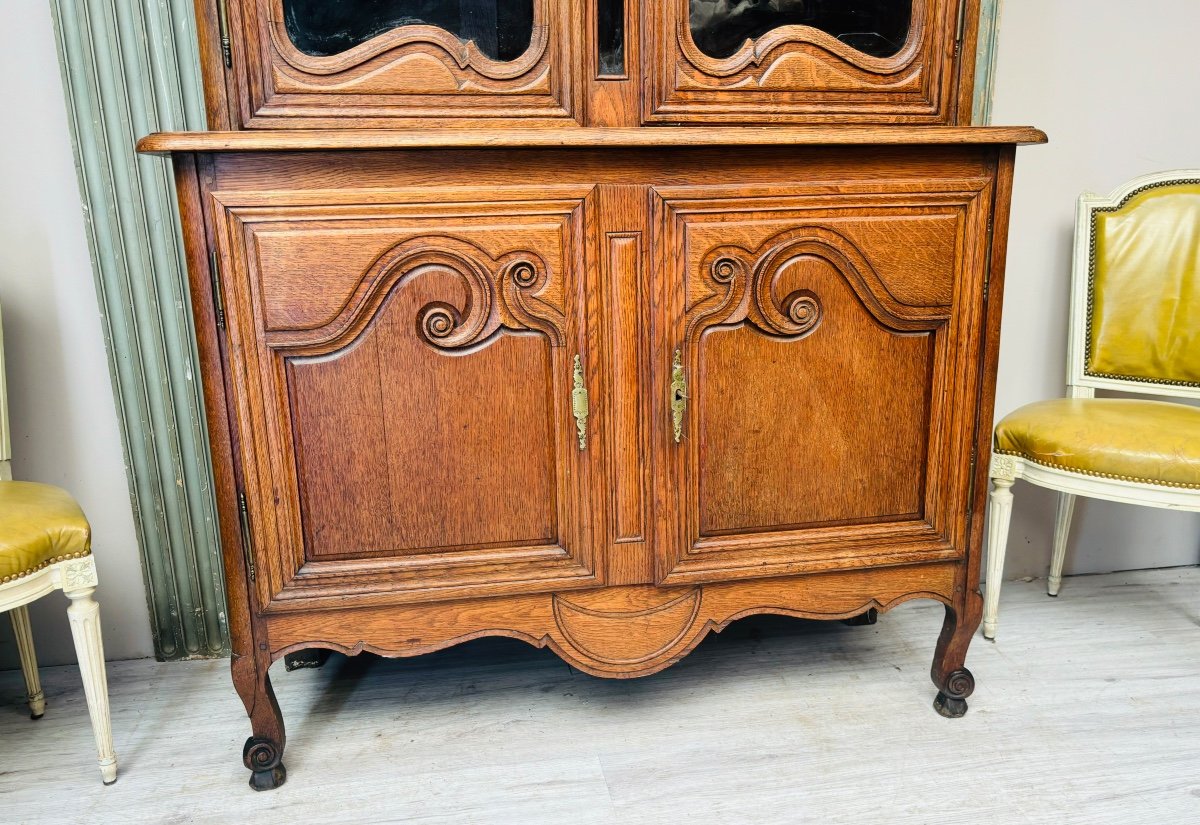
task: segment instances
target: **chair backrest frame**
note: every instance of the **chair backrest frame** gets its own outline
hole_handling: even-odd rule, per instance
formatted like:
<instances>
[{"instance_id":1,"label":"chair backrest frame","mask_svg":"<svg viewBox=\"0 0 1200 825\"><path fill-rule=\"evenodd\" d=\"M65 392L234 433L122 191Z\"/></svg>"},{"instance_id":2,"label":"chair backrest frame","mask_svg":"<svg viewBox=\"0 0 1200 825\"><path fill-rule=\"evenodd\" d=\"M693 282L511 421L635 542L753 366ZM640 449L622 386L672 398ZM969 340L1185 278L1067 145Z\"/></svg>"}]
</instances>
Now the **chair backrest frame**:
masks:
<instances>
[{"instance_id":1,"label":"chair backrest frame","mask_svg":"<svg viewBox=\"0 0 1200 825\"><path fill-rule=\"evenodd\" d=\"M3 328L2 313L0 311L0 481L11 480L11 442L8 418L8 412L6 382L4 359Z\"/></svg>"},{"instance_id":2,"label":"chair backrest frame","mask_svg":"<svg viewBox=\"0 0 1200 825\"><path fill-rule=\"evenodd\" d=\"M1067 368L1068 394L1073 397L1093 397L1096 389L1200 399L1200 384L1146 379L1128 379L1092 374L1087 371L1089 329L1094 267L1092 252L1095 242L1096 214L1102 211L1114 211L1135 196L1150 189L1190 182L1200 182L1200 169L1171 171L1139 177L1124 184L1106 196L1085 192L1078 200L1076 218Z\"/></svg>"}]
</instances>

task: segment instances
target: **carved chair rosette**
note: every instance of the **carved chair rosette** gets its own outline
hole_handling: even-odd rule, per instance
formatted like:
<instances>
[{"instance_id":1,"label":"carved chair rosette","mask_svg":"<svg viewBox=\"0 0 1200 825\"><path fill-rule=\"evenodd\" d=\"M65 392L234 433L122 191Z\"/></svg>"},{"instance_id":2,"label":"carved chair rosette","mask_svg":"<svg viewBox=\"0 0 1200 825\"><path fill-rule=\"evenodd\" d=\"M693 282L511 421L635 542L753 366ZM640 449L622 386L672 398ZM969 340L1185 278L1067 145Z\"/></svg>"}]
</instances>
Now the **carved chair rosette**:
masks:
<instances>
[{"instance_id":1,"label":"carved chair rosette","mask_svg":"<svg viewBox=\"0 0 1200 825\"><path fill-rule=\"evenodd\" d=\"M651 5L649 36L652 42L655 64L647 96L646 117L652 121L743 122L862 122L953 123L959 115L953 102L964 22L968 19L958 0L863 0L854 4L829 0L669 0Z\"/></svg>"},{"instance_id":2,"label":"carved chair rosette","mask_svg":"<svg viewBox=\"0 0 1200 825\"><path fill-rule=\"evenodd\" d=\"M332 3L321 0L223 0L222 29L240 36L223 35L230 95L236 100L234 120L247 128L386 128L402 126L416 117L427 123L445 119L447 126L474 117L497 123L571 122L579 77L573 67L576 49L569 36L573 20L578 19L578 0L373 0L367 3Z\"/></svg>"}]
</instances>

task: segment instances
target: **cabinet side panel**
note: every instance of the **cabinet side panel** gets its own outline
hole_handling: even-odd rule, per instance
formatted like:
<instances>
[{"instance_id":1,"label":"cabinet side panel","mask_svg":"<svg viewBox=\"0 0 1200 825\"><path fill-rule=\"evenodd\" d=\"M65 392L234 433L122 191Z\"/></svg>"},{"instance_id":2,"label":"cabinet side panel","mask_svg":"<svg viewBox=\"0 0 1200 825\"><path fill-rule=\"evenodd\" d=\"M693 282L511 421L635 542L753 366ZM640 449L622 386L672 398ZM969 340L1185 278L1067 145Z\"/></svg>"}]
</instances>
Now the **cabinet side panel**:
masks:
<instances>
[{"instance_id":1,"label":"cabinet side panel","mask_svg":"<svg viewBox=\"0 0 1200 825\"><path fill-rule=\"evenodd\" d=\"M211 455L223 559L231 650L234 657L243 661L253 670L256 652L252 616L257 610L247 581L237 513L237 487L222 349L213 298L213 274L210 265L207 225L201 205L202 178L211 175L211 165L204 159L189 154L174 157L175 177L188 266L189 283L201 371L201 379Z\"/></svg>"}]
</instances>

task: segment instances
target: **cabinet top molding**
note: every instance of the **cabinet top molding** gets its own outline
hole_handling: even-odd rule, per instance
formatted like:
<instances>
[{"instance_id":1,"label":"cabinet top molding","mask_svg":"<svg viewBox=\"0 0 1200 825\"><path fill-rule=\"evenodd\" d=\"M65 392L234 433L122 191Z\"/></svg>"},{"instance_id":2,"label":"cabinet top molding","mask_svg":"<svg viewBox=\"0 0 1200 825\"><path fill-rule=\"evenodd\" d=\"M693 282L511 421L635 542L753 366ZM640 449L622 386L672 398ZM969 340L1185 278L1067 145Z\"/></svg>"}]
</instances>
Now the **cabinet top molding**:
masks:
<instances>
[{"instance_id":1,"label":"cabinet top molding","mask_svg":"<svg viewBox=\"0 0 1200 825\"><path fill-rule=\"evenodd\" d=\"M1040 144L1048 141L1044 132L1031 127L888 126L721 127L583 128L541 129L452 129L163 132L150 134L139 141L136 149L142 153L355 150L441 148L539 148L773 146L802 145L875 145Z\"/></svg>"}]
</instances>

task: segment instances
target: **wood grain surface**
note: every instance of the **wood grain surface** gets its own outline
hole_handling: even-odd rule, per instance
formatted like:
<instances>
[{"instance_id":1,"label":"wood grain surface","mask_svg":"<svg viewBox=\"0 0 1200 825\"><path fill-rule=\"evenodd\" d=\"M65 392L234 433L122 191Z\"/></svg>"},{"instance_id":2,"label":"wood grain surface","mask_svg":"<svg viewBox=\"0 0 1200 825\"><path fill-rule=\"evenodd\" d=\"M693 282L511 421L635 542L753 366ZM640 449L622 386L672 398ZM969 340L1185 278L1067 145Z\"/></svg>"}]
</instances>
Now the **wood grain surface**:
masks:
<instances>
[{"instance_id":1,"label":"wood grain surface","mask_svg":"<svg viewBox=\"0 0 1200 825\"><path fill-rule=\"evenodd\" d=\"M1046 134L1031 127L964 127L870 126L848 125L844 126L714 126L702 128L659 126L651 128L477 129L428 128L340 130L325 129L186 132L158 132L139 140L138 150L143 153L355 149L450 148L492 147L613 147L865 145L1030 144L1046 143Z\"/></svg>"}]
</instances>

